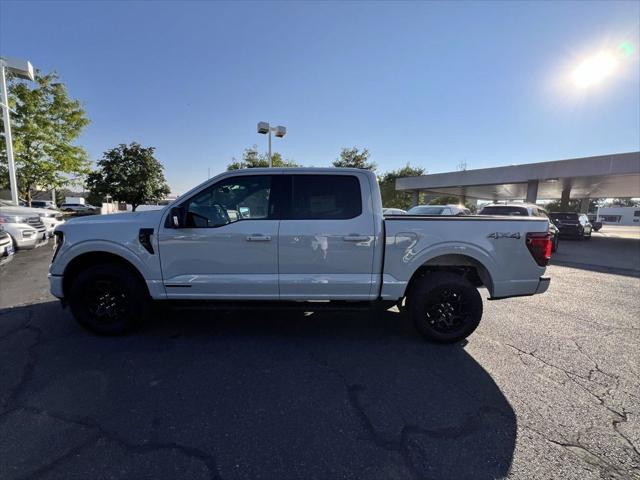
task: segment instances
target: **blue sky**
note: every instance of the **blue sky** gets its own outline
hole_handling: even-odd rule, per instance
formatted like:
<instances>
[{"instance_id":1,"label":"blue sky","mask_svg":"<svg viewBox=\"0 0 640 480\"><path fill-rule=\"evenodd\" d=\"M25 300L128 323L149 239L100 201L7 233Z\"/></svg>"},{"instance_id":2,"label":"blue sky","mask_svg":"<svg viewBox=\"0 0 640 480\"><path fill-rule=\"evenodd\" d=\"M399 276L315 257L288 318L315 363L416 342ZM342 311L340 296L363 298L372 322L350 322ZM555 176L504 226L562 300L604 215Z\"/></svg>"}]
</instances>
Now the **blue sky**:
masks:
<instances>
[{"instance_id":1,"label":"blue sky","mask_svg":"<svg viewBox=\"0 0 640 480\"><path fill-rule=\"evenodd\" d=\"M266 137L256 135L256 123L261 120L288 126L288 136L274 140L274 150L305 165L328 166L344 146L368 147L381 172L411 163L433 173L453 170L463 160L469 169L640 150L640 92L639 35L640 2L392 2L150 2L11 2L0 0L0 55L30 59L37 69L57 71L73 97L82 101L92 122L80 139L94 160L113 145L135 141L156 147L171 187L179 193L218 172L250 146L266 150ZM579 89L566 79L582 58L603 49L613 49L626 40L635 48L632 56L623 58L612 76L595 88Z\"/></svg>"}]
</instances>

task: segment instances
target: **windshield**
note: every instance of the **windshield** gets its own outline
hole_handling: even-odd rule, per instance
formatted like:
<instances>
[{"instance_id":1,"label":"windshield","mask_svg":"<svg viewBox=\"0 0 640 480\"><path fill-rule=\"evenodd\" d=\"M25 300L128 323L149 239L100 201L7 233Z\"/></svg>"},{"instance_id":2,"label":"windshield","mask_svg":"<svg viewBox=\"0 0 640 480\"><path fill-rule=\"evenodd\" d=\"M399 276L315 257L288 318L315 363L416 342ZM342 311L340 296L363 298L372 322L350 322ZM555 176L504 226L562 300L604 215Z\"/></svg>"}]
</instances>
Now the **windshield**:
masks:
<instances>
[{"instance_id":1,"label":"windshield","mask_svg":"<svg viewBox=\"0 0 640 480\"><path fill-rule=\"evenodd\" d=\"M434 207L424 206L417 206L410 209L407 213L411 215L441 215L444 210L444 207L440 207L432 206Z\"/></svg>"},{"instance_id":2,"label":"windshield","mask_svg":"<svg viewBox=\"0 0 640 480\"><path fill-rule=\"evenodd\" d=\"M528 212L526 208L522 207L508 206L487 206L482 209L481 214L484 215L496 215L519 216L528 216Z\"/></svg>"}]
</instances>

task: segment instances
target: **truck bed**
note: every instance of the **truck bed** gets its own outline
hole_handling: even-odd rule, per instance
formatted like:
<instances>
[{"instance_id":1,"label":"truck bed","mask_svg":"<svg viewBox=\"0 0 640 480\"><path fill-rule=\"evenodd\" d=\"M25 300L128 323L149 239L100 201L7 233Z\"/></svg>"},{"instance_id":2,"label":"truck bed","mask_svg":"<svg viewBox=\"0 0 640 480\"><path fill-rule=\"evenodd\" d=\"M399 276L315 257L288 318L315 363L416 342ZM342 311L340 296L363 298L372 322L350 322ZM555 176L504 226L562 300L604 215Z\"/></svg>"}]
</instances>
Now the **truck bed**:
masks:
<instances>
[{"instance_id":1,"label":"truck bed","mask_svg":"<svg viewBox=\"0 0 640 480\"><path fill-rule=\"evenodd\" d=\"M484 282L492 298L535 294L540 287L540 278L545 269L536 263L526 245L526 235L530 232L548 232L548 219L534 217L438 216L386 216L384 223L386 248L384 256L381 295L383 299L396 297L399 291L404 292L412 273L421 265L459 265L461 260L482 271L486 278Z\"/></svg>"}]
</instances>

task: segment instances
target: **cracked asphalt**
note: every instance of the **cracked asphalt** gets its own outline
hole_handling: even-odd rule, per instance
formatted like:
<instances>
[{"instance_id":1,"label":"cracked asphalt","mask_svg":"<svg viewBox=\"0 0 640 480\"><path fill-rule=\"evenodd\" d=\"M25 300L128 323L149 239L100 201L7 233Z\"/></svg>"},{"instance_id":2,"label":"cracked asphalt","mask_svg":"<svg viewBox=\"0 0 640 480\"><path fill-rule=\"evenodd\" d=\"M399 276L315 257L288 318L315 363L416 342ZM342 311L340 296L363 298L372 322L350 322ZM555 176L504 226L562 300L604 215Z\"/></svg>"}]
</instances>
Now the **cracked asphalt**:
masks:
<instances>
[{"instance_id":1,"label":"cracked asphalt","mask_svg":"<svg viewBox=\"0 0 640 480\"><path fill-rule=\"evenodd\" d=\"M438 346L423 342L405 316L393 310L381 313L220 312L164 309L137 334L122 338L100 338L84 332L47 292L46 272L51 248L16 254L14 261L0 268L0 479L394 479L487 478L640 479L640 240L604 233L587 242L562 242L556 264L547 269L553 281L547 294L485 303L485 314L479 328L464 345Z\"/></svg>"}]
</instances>

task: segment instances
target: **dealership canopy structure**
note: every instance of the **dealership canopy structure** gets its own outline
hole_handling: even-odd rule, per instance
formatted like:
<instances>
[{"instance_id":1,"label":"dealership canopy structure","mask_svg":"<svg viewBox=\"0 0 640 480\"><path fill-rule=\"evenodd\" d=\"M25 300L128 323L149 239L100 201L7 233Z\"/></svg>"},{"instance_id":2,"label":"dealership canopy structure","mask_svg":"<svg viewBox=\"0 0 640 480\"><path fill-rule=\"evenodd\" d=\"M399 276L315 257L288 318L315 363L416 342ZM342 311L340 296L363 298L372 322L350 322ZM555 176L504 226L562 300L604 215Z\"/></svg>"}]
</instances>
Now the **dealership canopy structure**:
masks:
<instances>
[{"instance_id":1,"label":"dealership canopy structure","mask_svg":"<svg viewBox=\"0 0 640 480\"><path fill-rule=\"evenodd\" d=\"M583 199L607 197L640 197L640 152L624 153L490 168L478 169L400 178L396 180L396 190L413 192L415 204L419 193L423 192L428 195L448 195L457 196L464 200L468 199L483 200L523 200L534 203L539 199L561 199L565 205L569 199Z\"/></svg>"}]
</instances>

